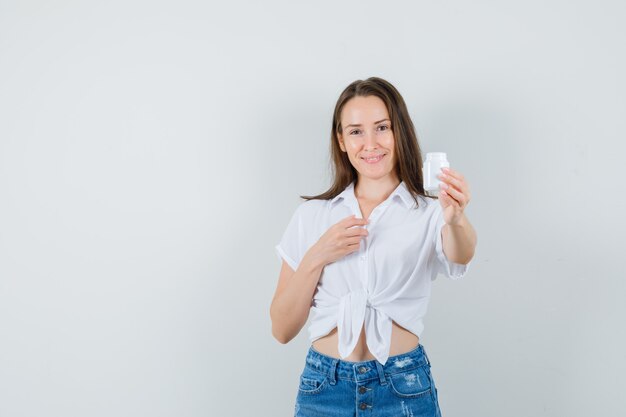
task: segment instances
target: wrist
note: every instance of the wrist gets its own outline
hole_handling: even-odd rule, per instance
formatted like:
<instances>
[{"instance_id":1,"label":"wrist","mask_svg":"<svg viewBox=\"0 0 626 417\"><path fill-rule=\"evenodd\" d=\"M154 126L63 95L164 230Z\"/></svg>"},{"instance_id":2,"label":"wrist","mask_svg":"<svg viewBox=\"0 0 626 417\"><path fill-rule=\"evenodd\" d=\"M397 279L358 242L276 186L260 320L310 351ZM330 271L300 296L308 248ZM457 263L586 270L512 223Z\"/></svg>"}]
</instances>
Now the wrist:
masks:
<instances>
[{"instance_id":1,"label":"wrist","mask_svg":"<svg viewBox=\"0 0 626 417\"><path fill-rule=\"evenodd\" d=\"M322 270L326 264L326 263L318 253L314 251L313 246L305 255L303 259L302 263L306 269L312 272L318 270Z\"/></svg>"},{"instance_id":2,"label":"wrist","mask_svg":"<svg viewBox=\"0 0 626 417\"><path fill-rule=\"evenodd\" d=\"M448 226L456 228L466 228L469 224L468 220L464 213L457 219L458 220L448 223L447 221Z\"/></svg>"}]
</instances>

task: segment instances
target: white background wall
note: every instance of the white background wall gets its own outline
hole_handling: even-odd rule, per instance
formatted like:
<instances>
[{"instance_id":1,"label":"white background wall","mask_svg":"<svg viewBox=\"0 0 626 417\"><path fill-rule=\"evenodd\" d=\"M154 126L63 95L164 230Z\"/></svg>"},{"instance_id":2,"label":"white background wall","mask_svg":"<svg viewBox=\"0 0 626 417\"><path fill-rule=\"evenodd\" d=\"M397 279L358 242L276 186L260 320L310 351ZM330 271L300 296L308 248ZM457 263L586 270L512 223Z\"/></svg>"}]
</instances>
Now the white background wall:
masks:
<instances>
[{"instance_id":1,"label":"white background wall","mask_svg":"<svg viewBox=\"0 0 626 417\"><path fill-rule=\"evenodd\" d=\"M0 416L291 416L308 342L305 328L290 344L281 345L271 337L269 307L281 266L273 250L301 194L320 193L329 185L328 148L332 111L339 93L352 81L375 75L389 80L403 94L417 128L422 151L447 151L451 165L467 177L473 197L466 212L478 232L479 244L472 270L463 281L436 280L422 342L429 352L444 416L482 417L624 415L625 334L624 213L625 205L623 163L626 106L625 5L618 1L275 2L135 1L84 2L0 1Z\"/></svg>"}]
</instances>

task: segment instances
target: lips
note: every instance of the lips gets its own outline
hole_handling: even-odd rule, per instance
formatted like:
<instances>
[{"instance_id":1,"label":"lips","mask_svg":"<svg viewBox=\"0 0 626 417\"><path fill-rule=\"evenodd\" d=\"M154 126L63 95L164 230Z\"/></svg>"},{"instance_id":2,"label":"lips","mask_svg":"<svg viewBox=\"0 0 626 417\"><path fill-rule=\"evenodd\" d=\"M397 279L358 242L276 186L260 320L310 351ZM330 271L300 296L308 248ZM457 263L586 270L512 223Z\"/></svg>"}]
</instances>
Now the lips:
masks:
<instances>
[{"instance_id":1,"label":"lips","mask_svg":"<svg viewBox=\"0 0 626 417\"><path fill-rule=\"evenodd\" d=\"M383 157L387 154L379 154L377 155L373 155L366 157L361 157L362 160L369 164L373 164L378 162L383 159Z\"/></svg>"}]
</instances>

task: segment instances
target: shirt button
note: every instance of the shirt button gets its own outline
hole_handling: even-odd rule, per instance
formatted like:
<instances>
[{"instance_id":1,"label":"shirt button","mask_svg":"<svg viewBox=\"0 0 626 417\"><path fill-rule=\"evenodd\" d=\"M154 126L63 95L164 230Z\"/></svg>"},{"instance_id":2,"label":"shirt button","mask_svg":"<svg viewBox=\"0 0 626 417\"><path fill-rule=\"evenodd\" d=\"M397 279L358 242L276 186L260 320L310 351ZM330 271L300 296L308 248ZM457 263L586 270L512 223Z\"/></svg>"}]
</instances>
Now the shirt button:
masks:
<instances>
[{"instance_id":1,"label":"shirt button","mask_svg":"<svg viewBox=\"0 0 626 417\"><path fill-rule=\"evenodd\" d=\"M367 408L367 404L365 403L361 403L359 407L360 407L361 410L363 410Z\"/></svg>"},{"instance_id":2,"label":"shirt button","mask_svg":"<svg viewBox=\"0 0 626 417\"><path fill-rule=\"evenodd\" d=\"M367 391L367 388L363 386L359 387L359 393L363 394L364 393Z\"/></svg>"},{"instance_id":3,"label":"shirt button","mask_svg":"<svg viewBox=\"0 0 626 417\"><path fill-rule=\"evenodd\" d=\"M363 366L359 368L359 372L362 374L366 372L367 372L368 368L364 366Z\"/></svg>"}]
</instances>

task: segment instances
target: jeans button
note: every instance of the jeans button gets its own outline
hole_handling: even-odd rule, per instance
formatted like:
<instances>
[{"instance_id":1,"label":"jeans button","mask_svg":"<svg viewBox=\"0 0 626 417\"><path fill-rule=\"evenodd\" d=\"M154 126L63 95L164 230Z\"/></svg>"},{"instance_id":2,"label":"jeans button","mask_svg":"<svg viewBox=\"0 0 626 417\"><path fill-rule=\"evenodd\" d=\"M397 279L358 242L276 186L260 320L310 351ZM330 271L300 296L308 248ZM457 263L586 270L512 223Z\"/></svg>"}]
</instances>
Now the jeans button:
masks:
<instances>
[{"instance_id":1,"label":"jeans button","mask_svg":"<svg viewBox=\"0 0 626 417\"><path fill-rule=\"evenodd\" d=\"M362 374L366 372L367 372L368 368L364 366L363 366L359 368L359 372Z\"/></svg>"},{"instance_id":2,"label":"jeans button","mask_svg":"<svg viewBox=\"0 0 626 417\"><path fill-rule=\"evenodd\" d=\"M363 386L359 387L359 393L363 394L364 393L367 391L367 388Z\"/></svg>"},{"instance_id":3,"label":"jeans button","mask_svg":"<svg viewBox=\"0 0 626 417\"><path fill-rule=\"evenodd\" d=\"M367 408L367 404L365 403L361 403L359 407L362 411L363 410Z\"/></svg>"}]
</instances>

